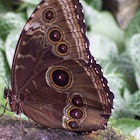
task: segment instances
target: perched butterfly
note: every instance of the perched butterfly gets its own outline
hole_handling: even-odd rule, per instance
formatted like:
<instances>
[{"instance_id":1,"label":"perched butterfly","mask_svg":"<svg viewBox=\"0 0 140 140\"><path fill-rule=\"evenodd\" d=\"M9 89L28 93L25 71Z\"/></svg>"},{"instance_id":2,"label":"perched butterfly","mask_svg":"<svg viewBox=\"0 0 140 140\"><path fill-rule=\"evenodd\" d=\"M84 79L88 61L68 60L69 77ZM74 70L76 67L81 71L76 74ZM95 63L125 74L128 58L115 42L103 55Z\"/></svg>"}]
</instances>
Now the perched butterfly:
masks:
<instances>
[{"instance_id":1,"label":"perched butterfly","mask_svg":"<svg viewBox=\"0 0 140 140\"><path fill-rule=\"evenodd\" d=\"M84 17L81 4L78 0L43 0L37 7L27 22L23 30L19 39L14 57L12 68L12 76L11 80L12 84L12 91L9 89L5 89L4 94L5 98L8 98L11 110L17 114L23 113L28 117L37 123L50 128L55 128L76 131L92 131L100 129L104 129L111 114L111 110L113 107L113 100L114 96L107 85L107 81L103 76L100 65L97 64L89 50L89 42L86 35L86 26L84 22Z\"/></svg>"}]
</instances>

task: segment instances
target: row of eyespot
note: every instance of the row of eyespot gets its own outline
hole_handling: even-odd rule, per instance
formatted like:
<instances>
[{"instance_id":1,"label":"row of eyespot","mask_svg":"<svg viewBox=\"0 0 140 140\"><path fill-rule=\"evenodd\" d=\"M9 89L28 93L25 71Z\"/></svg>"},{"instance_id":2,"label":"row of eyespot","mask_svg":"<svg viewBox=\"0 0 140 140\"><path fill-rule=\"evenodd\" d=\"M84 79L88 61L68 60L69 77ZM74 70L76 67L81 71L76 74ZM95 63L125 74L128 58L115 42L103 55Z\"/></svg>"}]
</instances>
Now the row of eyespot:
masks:
<instances>
[{"instance_id":1,"label":"row of eyespot","mask_svg":"<svg viewBox=\"0 0 140 140\"><path fill-rule=\"evenodd\" d=\"M58 55L63 56L67 55L70 51L70 47L69 44L61 40L63 40L63 35L62 31L58 28L54 27L55 28L51 28L48 32L47 39L50 43L55 44L55 50ZM62 89L66 88L70 85L72 76L71 75L69 71L63 68L54 68L50 73L49 78L50 76L51 83L57 88ZM46 22L53 22L55 20L56 16L56 14L54 10L50 8L46 9L43 13L43 20ZM57 78L60 77L61 77L61 79Z\"/></svg>"},{"instance_id":2,"label":"row of eyespot","mask_svg":"<svg viewBox=\"0 0 140 140\"><path fill-rule=\"evenodd\" d=\"M67 55L70 52L70 48L69 44L61 40L63 40L63 35L62 31L58 28L54 27L55 28L51 28L48 32L48 34L47 38L50 43L55 44L55 50L58 55L63 56ZM63 68L54 68L50 73L49 77L50 77L51 82L55 87L60 89L65 88L66 88L70 85L72 76L71 75L69 71ZM47 8L49 9L44 10L43 15L43 19L44 21L50 23L48 22L52 22L54 21L56 17L56 13L55 12L52 8ZM58 77L61 77L61 79L58 79Z\"/></svg>"},{"instance_id":3,"label":"row of eyespot","mask_svg":"<svg viewBox=\"0 0 140 140\"><path fill-rule=\"evenodd\" d=\"M80 128L80 124L79 121L83 119L85 117L85 113L83 109L84 109L86 104L85 103L84 99L80 96L79 95L75 95L71 100L70 98L70 103L73 107L68 110L68 115L70 119L66 122L67 128L74 131L74 130L76 131L77 129L77 132Z\"/></svg>"},{"instance_id":4,"label":"row of eyespot","mask_svg":"<svg viewBox=\"0 0 140 140\"><path fill-rule=\"evenodd\" d=\"M71 105L73 105L73 107L68 110L68 115L70 119L66 122L67 124L67 128L73 130L79 130L80 128L80 126L79 121L83 119L85 115L83 109L85 106L85 101L79 96L74 96L70 101ZM48 41L51 43L56 45L56 53L60 55L60 56L64 56L68 54L70 50L70 48L69 44L63 41L63 34L61 30L57 28L51 28L48 33ZM71 83L71 79L72 77L69 71L63 68L54 68L50 73L50 77L51 81L55 87L60 88L67 88ZM56 15L54 10L52 9L46 9L43 14L43 18L45 22L53 22L55 19ZM61 79L57 78L60 77L61 77Z\"/></svg>"},{"instance_id":5,"label":"row of eyespot","mask_svg":"<svg viewBox=\"0 0 140 140\"><path fill-rule=\"evenodd\" d=\"M68 43L64 41L62 41L63 39L63 34L61 30L55 27L56 28L51 28L48 33L48 38L47 38L49 42L56 45L56 53L61 56L63 56L67 55L70 51L70 47ZM53 9L49 8L47 9L43 12L43 20L46 22L53 22L55 20L56 16L55 11Z\"/></svg>"},{"instance_id":6,"label":"row of eyespot","mask_svg":"<svg viewBox=\"0 0 140 140\"><path fill-rule=\"evenodd\" d=\"M79 121L81 121L85 116L84 107L85 109L86 104L85 100L79 95L76 95L72 97L69 101L69 102L72 106L72 107L68 109L67 113L69 118L69 120L67 120L66 125L68 129L78 131L80 129L80 125ZM69 87L71 84L72 78L71 74L69 70L62 67L56 67L54 68L49 72L50 76L49 75L50 79L50 80L52 84L55 88L61 89L65 89Z\"/></svg>"},{"instance_id":7,"label":"row of eyespot","mask_svg":"<svg viewBox=\"0 0 140 140\"><path fill-rule=\"evenodd\" d=\"M56 53L61 56L66 56L70 51L70 46L67 42L63 41L63 35L62 31L58 28L54 27L55 28L51 28L48 33L48 38L47 38L49 42L56 45Z\"/></svg>"}]
</instances>

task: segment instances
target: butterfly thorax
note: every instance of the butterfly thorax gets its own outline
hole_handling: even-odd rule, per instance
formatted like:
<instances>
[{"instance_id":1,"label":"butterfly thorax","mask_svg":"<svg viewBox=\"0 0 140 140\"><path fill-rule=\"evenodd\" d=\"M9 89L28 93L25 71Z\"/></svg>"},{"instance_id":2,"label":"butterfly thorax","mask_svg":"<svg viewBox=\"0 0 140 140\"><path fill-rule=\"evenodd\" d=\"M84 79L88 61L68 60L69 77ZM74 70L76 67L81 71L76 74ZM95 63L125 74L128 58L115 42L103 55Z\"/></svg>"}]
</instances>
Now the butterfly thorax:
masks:
<instances>
[{"instance_id":1,"label":"butterfly thorax","mask_svg":"<svg viewBox=\"0 0 140 140\"><path fill-rule=\"evenodd\" d=\"M8 100L9 105L11 109L11 112L15 112L18 116L19 113L20 107L18 100L17 95L13 95L11 90L9 88L5 88L4 91L4 98Z\"/></svg>"}]
</instances>

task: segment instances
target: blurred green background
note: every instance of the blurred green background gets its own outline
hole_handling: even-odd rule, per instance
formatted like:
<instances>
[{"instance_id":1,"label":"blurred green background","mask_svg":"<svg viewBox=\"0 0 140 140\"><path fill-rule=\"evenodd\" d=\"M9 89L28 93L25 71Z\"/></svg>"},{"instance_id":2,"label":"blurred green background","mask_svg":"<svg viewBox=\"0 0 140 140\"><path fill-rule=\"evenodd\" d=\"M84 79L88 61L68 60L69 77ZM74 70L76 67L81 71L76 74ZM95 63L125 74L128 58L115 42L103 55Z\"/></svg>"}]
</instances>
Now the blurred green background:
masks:
<instances>
[{"instance_id":1,"label":"blurred green background","mask_svg":"<svg viewBox=\"0 0 140 140\"><path fill-rule=\"evenodd\" d=\"M102 67L104 74L104 76L108 79L110 87L115 96L114 103L114 109L111 117L109 121L110 125L120 129L126 134L130 134L140 139L140 14L139 5L140 1L131 0L121 3L120 1L116 0L117 4L112 1L100 0L81 0L83 7L86 19L85 19L87 26L88 32L87 34L90 41L90 51L97 61ZM30 16L34 9L41 0L0 0L0 74L7 82L10 87L10 78L12 62L13 57L18 39L23 28L27 20ZM3 97L3 89L7 86L3 79L0 76L0 105L5 105L6 101ZM6 112L6 114L14 115L14 113ZM0 108L0 113L4 112L2 108ZM137 7L132 7L133 4L137 5Z\"/></svg>"}]
</instances>

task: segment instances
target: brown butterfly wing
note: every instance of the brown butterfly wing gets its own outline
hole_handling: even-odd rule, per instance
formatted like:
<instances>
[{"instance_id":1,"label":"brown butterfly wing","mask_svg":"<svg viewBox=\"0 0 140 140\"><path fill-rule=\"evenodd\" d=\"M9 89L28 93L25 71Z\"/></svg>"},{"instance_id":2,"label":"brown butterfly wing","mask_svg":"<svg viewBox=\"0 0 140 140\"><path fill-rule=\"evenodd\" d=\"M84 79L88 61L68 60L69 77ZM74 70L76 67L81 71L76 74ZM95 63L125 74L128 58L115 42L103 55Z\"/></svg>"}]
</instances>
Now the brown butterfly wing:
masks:
<instances>
[{"instance_id":1,"label":"brown butterfly wing","mask_svg":"<svg viewBox=\"0 0 140 140\"><path fill-rule=\"evenodd\" d=\"M14 94L17 95L21 103L21 108L24 114L36 122L45 126L53 128L67 129L74 131L88 131L92 130L103 129L111 114L112 103L114 98L107 85L107 80L103 77L100 66L98 65L90 54L88 47L89 44L86 35L86 27L84 21L83 23L84 17L82 11L82 7L78 0L43 0L38 6L33 13L24 28L20 37L17 47L14 59L12 71L12 86Z\"/></svg>"},{"instance_id":2,"label":"brown butterfly wing","mask_svg":"<svg viewBox=\"0 0 140 140\"><path fill-rule=\"evenodd\" d=\"M111 113L112 106L112 102L111 95L113 98L111 91L107 94L103 86L103 82L99 78L96 72L93 67L89 67L85 61L80 59L74 60L65 60L57 63L48 68L43 69L28 81L28 82L21 90L19 94L23 112L26 115L33 120L38 123L51 128L55 128L66 129L74 131L88 131L92 130L103 129L106 124ZM64 76L59 73L58 70L62 72L67 72L63 74L68 74L68 79ZM62 80L64 84L63 84L55 78L60 76L62 76ZM55 76L52 74L55 73ZM80 105L79 103L80 100Z\"/></svg>"},{"instance_id":3,"label":"brown butterfly wing","mask_svg":"<svg viewBox=\"0 0 140 140\"><path fill-rule=\"evenodd\" d=\"M36 122L42 125L52 128L61 128L62 130L62 122L63 110L66 105L67 94L63 93L60 93L53 89L51 87L47 85L45 77L45 73L47 69L48 68L44 69L38 73L33 77L29 80L27 86L25 83L25 85L19 94L20 94L20 97L22 108L23 113Z\"/></svg>"},{"instance_id":4,"label":"brown butterfly wing","mask_svg":"<svg viewBox=\"0 0 140 140\"><path fill-rule=\"evenodd\" d=\"M17 94L19 90L25 83L30 77L32 74L33 76L35 72L39 71L40 67L46 65L48 66L60 60L64 59L77 58L86 57L87 53L86 48L88 48L88 40L85 34L86 28L85 24L83 21L83 17L82 9L81 5L78 0L67 0L63 1L53 0L43 0L37 7L26 24L22 32L17 46L16 51L14 58L12 70L12 85L14 93L15 94ZM47 38L50 38L50 34L47 32L55 30L55 29L59 31L61 39L57 41L50 40L49 42ZM54 16L52 21L51 22L45 21L45 17L44 13L48 9L53 12L54 12ZM61 43L62 43L66 44L68 49L67 53L63 53L63 54L56 50L57 46L56 43L61 45ZM79 19L77 18L79 15Z\"/></svg>"}]
</instances>

